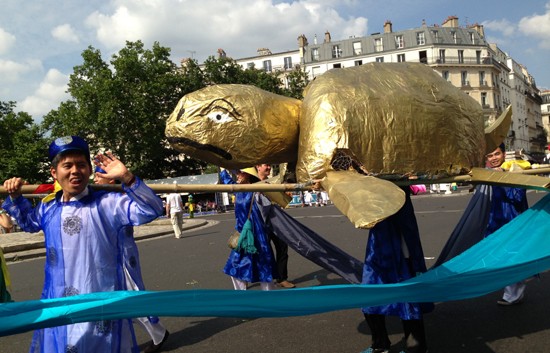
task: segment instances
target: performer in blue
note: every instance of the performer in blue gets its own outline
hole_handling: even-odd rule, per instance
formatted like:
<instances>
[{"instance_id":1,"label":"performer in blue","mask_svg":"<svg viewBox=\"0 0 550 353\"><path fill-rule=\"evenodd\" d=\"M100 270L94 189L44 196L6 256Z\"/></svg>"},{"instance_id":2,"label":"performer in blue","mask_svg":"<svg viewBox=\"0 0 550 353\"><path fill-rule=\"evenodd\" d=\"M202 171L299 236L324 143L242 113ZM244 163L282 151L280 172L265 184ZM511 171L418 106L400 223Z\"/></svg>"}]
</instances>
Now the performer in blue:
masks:
<instances>
[{"instance_id":1,"label":"performer in blue","mask_svg":"<svg viewBox=\"0 0 550 353\"><path fill-rule=\"evenodd\" d=\"M487 227L485 233L485 237L490 235L509 222L523 212L528 209L528 204L525 189L509 187L491 186L491 202L489 217ZM525 281L521 281L505 287L502 299L497 301L498 305L506 306L519 304L522 302L526 285ZM487 167L497 171L504 171L503 166L506 157L504 144L502 144L491 153L486 156L487 160Z\"/></svg>"},{"instance_id":2,"label":"performer in blue","mask_svg":"<svg viewBox=\"0 0 550 353\"><path fill-rule=\"evenodd\" d=\"M395 214L380 222L371 229L367 243L363 272L363 284L383 284L398 283L411 278L420 273L427 272L416 219L410 196L410 188L403 188L406 194L406 201L402 208ZM402 321L408 353L427 353L427 346L423 318L423 314L432 311L434 307L432 303L393 303L387 305L372 307L366 307L362 309L365 318L371 332L372 344L364 353L383 353L388 352L391 345L385 322L385 316L399 316Z\"/></svg>"},{"instance_id":3,"label":"performer in blue","mask_svg":"<svg viewBox=\"0 0 550 353\"><path fill-rule=\"evenodd\" d=\"M275 289L272 279L277 278L276 269L275 259L269 241L264 222L254 198L255 194L251 192L240 192L236 194L235 209L236 224L235 229L241 232L246 221L250 217L253 229L254 237L254 245L256 249L256 253L248 253L242 250L232 250L223 271L231 277L235 290L246 290L248 283L260 282L261 290L271 290ZM255 168L244 168L237 172L237 183L250 183L254 181L259 181ZM223 170L220 175L221 181L225 184L234 184L235 182L227 170Z\"/></svg>"},{"instance_id":4,"label":"performer in blue","mask_svg":"<svg viewBox=\"0 0 550 353\"><path fill-rule=\"evenodd\" d=\"M152 221L163 213L162 201L150 188L126 168L124 164L111 153L97 154L93 163L106 171L105 177L121 181L124 193L96 191L88 187L92 169L88 144L78 136L66 136L53 141L49 148L50 169L52 177L59 183L61 189L52 201L38 204L35 209L21 194L22 178L12 178L5 181L4 187L10 196L2 205L26 232L44 231L46 248L45 281L42 295L43 299L64 297L87 293L122 290L126 289L123 258L124 235L119 231L122 227L138 225ZM48 353L53 352L112 352L139 352L131 319L89 322L36 330L31 345L30 352Z\"/></svg>"}]
</instances>

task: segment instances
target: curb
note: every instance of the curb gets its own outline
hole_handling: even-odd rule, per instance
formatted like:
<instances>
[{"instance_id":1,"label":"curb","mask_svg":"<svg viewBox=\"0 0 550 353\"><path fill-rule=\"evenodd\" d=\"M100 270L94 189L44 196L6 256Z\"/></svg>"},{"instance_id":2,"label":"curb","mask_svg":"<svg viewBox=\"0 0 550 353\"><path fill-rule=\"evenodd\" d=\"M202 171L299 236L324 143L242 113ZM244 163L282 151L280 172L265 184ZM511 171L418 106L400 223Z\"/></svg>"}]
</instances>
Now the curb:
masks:
<instances>
[{"instance_id":1,"label":"curb","mask_svg":"<svg viewBox=\"0 0 550 353\"><path fill-rule=\"evenodd\" d=\"M22 243L1 246L7 263L40 257L44 257L46 253L45 247L45 243L43 239L43 232L33 234L22 232L17 233L11 233L10 236L16 236L36 238L40 237L40 240L22 240ZM145 225L134 227L134 239L138 241L166 235L173 234L173 228L169 219L160 219ZM208 221L204 219L193 219L192 223L187 218L184 222L183 229L185 231L201 227L207 225Z\"/></svg>"}]
</instances>

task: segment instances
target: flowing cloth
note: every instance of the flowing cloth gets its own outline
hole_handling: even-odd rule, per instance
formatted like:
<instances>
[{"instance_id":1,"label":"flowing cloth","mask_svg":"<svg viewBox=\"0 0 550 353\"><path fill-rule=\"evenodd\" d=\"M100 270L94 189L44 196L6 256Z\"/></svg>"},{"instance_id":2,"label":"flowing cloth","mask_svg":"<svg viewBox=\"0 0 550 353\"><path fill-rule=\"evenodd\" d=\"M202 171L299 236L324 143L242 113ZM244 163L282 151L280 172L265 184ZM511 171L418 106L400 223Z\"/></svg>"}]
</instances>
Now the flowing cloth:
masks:
<instances>
[{"instance_id":1,"label":"flowing cloth","mask_svg":"<svg viewBox=\"0 0 550 353\"><path fill-rule=\"evenodd\" d=\"M527 210L528 206L525 189L509 187L478 185L465 211L442 250L436 262L433 266L434 268L449 260L468 249L506 224L523 212Z\"/></svg>"},{"instance_id":2,"label":"flowing cloth","mask_svg":"<svg viewBox=\"0 0 550 353\"><path fill-rule=\"evenodd\" d=\"M353 284L357 284L361 283L362 269L362 262L353 257L326 240L309 228L299 222L289 215L277 205L273 205L269 199L260 194L257 205L266 224L275 235L300 255L327 270L340 276L344 279Z\"/></svg>"},{"instance_id":3,"label":"flowing cloth","mask_svg":"<svg viewBox=\"0 0 550 353\"><path fill-rule=\"evenodd\" d=\"M46 252L45 281L42 296L44 300L55 298L68 298L88 293L126 290L123 266L123 232L118 232L122 227L148 223L163 213L162 201L137 177L135 182L129 187L123 184L125 194L94 191L89 187L80 199L67 202L61 202L61 191L52 201L39 204L34 210L29 201L22 197L12 200L8 198L2 206L15 218L22 229L28 232L44 231ZM122 317L112 321L99 315L98 317L71 325L54 327L35 331L30 352L139 352L131 321Z\"/></svg>"},{"instance_id":4,"label":"flowing cloth","mask_svg":"<svg viewBox=\"0 0 550 353\"><path fill-rule=\"evenodd\" d=\"M494 233L458 256L425 273L400 283L372 285L346 285L299 288L288 291L185 290L156 292L146 291L133 292L123 291L80 295L63 298L0 304L0 335L15 334L33 329L86 321L119 319L124 317L163 316L209 317L280 317L308 315L331 311L381 305L397 302L438 302L458 300L481 296L500 289L509 284L550 269L550 194Z\"/></svg>"},{"instance_id":5,"label":"flowing cloth","mask_svg":"<svg viewBox=\"0 0 550 353\"><path fill-rule=\"evenodd\" d=\"M475 189L472 197L458 223L449 237L433 267L434 268L462 253L483 239L485 231L487 227L491 205L491 187L487 185L478 185Z\"/></svg>"}]
</instances>

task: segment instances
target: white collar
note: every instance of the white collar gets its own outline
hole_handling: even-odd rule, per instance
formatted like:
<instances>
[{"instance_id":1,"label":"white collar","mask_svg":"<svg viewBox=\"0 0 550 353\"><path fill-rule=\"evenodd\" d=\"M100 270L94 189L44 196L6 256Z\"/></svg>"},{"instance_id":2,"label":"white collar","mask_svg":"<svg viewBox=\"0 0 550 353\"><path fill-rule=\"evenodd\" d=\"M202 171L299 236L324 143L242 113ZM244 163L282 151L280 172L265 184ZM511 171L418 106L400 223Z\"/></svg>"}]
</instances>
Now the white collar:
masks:
<instances>
[{"instance_id":1,"label":"white collar","mask_svg":"<svg viewBox=\"0 0 550 353\"><path fill-rule=\"evenodd\" d=\"M89 193L88 187L86 187L81 193L75 196L71 197L69 201L77 201L84 197L88 195Z\"/></svg>"}]
</instances>

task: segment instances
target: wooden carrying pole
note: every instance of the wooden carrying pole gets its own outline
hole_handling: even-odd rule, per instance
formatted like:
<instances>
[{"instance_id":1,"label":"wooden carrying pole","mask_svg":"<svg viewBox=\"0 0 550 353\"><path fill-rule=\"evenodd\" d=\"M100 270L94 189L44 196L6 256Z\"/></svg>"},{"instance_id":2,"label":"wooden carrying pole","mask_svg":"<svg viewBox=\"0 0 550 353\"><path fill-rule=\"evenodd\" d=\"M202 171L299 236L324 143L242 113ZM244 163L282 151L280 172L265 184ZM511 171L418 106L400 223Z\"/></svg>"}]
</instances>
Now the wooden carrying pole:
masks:
<instances>
[{"instance_id":1,"label":"wooden carrying pole","mask_svg":"<svg viewBox=\"0 0 550 353\"><path fill-rule=\"evenodd\" d=\"M421 179L399 180L393 181L396 185L405 186L419 184L462 183L499 185L504 186L513 186L539 190L550 191L550 178L538 176L533 174L550 174L550 167L548 168L530 169L511 172L499 172L488 169L480 168L473 168L470 174L437 179ZM159 194L164 193L185 193L214 192L227 192L231 193L240 192L291 192L309 190L314 189L310 183L303 184L299 183L271 184L259 182L251 184L147 184L152 190ZM91 184L90 186L95 189L111 191L122 191L121 185L103 184ZM21 192L26 196L31 196L39 185L24 185ZM7 194L4 188L0 186L0 194L3 195Z\"/></svg>"}]
</instances>

